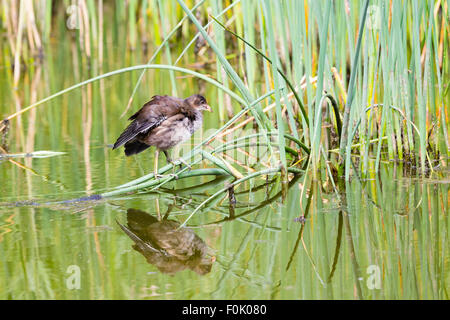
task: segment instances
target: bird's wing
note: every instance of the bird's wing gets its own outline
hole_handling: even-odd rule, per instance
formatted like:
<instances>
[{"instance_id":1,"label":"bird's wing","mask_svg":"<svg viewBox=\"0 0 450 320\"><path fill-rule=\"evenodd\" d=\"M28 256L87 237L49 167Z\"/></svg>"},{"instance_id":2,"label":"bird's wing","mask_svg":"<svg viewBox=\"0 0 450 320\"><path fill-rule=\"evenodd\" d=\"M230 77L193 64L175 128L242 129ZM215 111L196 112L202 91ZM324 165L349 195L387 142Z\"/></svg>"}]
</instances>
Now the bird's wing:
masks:
<instances>
[{"instance_id":1,"label":"bird's wing","mask_svg":"<svg viewBox=\"0 0 450 320\"><path fill-rule=\"evenodd\" d=\"M135 120L129 125L119 137L112 148L115 149L123 145L129 141L133 139L140 134L144 134L149 131L160 125L166 118L162 114L160 117L143 120L144 121Z\"/></svg>"},{"instance_id":2,"label":"bird's wing","mask_svg":"<svg viewBox=\"0 0 450 320\"><path fill-rule=\"evenodd\" d=\"M159 250L155 248L149 243L143 240L128 228L120 223L116 220L116 222L119 226L135 243L139 248L145 252L150 251L160 253L160 250Z\"/></svg>"},{"instance_id":3,"label":"bird's wing","mask_svg":"<svg viewBox=\"0 0 450 320\"><path fill-rule=\"evenodd\" d=\"M151 100L144 105L139 111L129 118L129 120L133 120L130 124L118 138L113 147L115 149L123 145L134 138L138 135L147 133L160 125L165 120L181 112L182 108L181 99L165 96L154 96Z\"/></svg>"},{"instance_id":4,"label":"bird's wing","mask_svg":"<svg viewBox=\"0 0 450 320\"><path fill-rule=\"evenodd\" d=\"M183 104L183 100L175 97L171 97L166 95L162 96L157 95L153 96L151 100L143 105L143 107L129 118L129 120L137 120L148 117L156 116L162 114L168 115L172 115L178 113Z\"/></svg>"}]
</instances>

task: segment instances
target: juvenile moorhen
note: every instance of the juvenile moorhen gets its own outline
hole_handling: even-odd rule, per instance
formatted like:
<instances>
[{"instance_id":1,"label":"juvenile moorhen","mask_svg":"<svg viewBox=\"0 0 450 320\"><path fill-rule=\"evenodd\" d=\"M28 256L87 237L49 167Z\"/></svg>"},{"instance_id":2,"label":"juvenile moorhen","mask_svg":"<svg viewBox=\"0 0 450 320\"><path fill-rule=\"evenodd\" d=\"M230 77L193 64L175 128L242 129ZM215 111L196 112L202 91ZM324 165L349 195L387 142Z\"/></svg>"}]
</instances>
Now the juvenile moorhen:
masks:
<instances>
[{"instance_id":1,"label":"juvenile moorhen","mask_svg":"<svg viewBox=\"0 0 450 320\"><path fill-rule=\"evenodd\" d=\"M168 162L173 163L167 151L167 150L184 141L190 138L193 133L201 127L203 119L202 111L206 110L210 112L212 111L205 98L197 93L185 99L168 96L162 96L156 95L139 110L128 119L133 121L119 137L112 148L115 149L124 145L126 156L137 154L152 146L156 146L154 170L155 177L160 176L157 174L159 150L163 151Z\"/></svg>"}]
</instances>

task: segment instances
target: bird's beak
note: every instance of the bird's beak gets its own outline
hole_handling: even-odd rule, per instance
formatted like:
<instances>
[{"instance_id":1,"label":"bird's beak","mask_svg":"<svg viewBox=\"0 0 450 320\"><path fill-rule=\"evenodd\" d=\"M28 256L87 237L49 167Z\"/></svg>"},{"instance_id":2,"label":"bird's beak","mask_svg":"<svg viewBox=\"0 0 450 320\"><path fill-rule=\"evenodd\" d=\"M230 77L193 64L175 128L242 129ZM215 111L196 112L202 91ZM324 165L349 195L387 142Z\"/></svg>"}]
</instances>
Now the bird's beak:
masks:
<instances>
[{"instance_id":1,"label":"bird's beak","mask_svg":"<svg viewBox=\"0 0 450 320\"><path fill-rule=\"evenodd\" d=\"M210 111L208 112L212 112L212 110L210 106L206 104L204 106L205 110Z\"/></svg>"}]
</instances>

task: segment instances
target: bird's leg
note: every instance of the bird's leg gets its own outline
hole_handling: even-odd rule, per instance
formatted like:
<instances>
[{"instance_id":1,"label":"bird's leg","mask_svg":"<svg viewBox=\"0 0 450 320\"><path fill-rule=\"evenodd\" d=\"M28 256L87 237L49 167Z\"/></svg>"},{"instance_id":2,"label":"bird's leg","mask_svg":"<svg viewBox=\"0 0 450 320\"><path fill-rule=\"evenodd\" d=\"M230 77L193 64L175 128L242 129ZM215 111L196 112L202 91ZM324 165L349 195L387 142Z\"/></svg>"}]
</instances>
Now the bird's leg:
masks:
<instances>
[{"instance_id":1,"label":"bird's leg","mask_svg":"<svg viewBox=\"0 0 450 320\"><path fill-rule=\"evenodd\" d=\"M164 155L165 154L167 162L172 164L173 166L173 173L168 175L174 177L176 179L178 179L178 177L175 173L175 166L172 159L171 158L167 150L163 150Z\"/></svg>"},{"instance_id":2,"label":"bird's leg","mask_svg":"<svg viewBox=\"0 0 450 320\"><path fill-rule=\"evenodd\" d=\"M167 220L168 217L170 213L175 205L175 203L174 204L169 204L166 212L163 218L163 220ZM175 201L175 200L174 198L174 203Z\"/></svg>"},{"instance_id":3,"label":"bird's leg","mask_svg":"<svg viewBox=\"0 0 450 320\"><path fill-rule=\"evenodd\" d=\"M154 177L157 179L161 178L162 176L158 174L158 164L159 150L157 149L155 150L154 165Z\"/></svg>"},{"instance_id":4,"label":"bird's leg","mask_svg":"<svg viewBox=\"0 0 450 320\"><path fill-rule=\"evenodd\" d=\"M162 175L158 173L158 163L159 151L157 148L155 152L154 169L154 175L155 179L158 179L166 177L166 176L166 175ZM167 176L171 176L177 179L177 176L174 174L169 174ZM167 158L168 155L167 154L166 150L163 151ZM170 162L172 162L172 161L169 156L167 160Z\"/></svg>"},{"instance_id":5,"label":"bird's leg","mask_svg":"<svg viewBox=\"0 0 450 320\"><path fill-rule=\"evenodd\" d=\"M164 153L166 157L167 161L168 162L172 164L173 164L173 162L167 150L163 150Z\"/></svg>"},{"instance_id":6,"label":"bird's leg","mask_svg":"<svg viewBox=\"0 0 450 320\"><path fill-rule=\"evenodd\" d=\"M180 162L179 167L180 165L180 171L182 168L182 164L183 164L190 170L192 169L190 165L187 163L181 158L178 158L180 159L175 160ZM175 161L172 160L168 154L167 150L164 150L165 156L166 154L167 161L175 166Z\"/></svg>"}]
</instances>

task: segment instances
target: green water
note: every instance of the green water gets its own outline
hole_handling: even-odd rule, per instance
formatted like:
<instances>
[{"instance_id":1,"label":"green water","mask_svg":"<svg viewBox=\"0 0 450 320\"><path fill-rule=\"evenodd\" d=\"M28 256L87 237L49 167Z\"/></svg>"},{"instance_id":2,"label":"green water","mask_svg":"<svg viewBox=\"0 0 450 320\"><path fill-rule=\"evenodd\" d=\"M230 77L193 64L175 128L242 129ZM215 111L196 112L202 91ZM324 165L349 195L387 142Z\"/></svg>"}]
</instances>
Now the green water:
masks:
<instances>
[{"instance_id":1,"label":"green water","mask_svg":"<svg viewBox=\"0 0 450 320\"><path fill-rule=\"evenodd\" d=\"M251 180L235 189L236 205L233 212L226 193L209 203L188 222L191 231L181 229L188 240L193 238L207 251L202 259L210 264L200 273L194 259L171 261L172 267L161 263L171 252L149 259L133 248L134 242L120 227L117 221L127 226L127 210L132 209L144 211L156 219L163 219L167 211L173 224L182 223L199 204L225 185L226 179L210 177L189 178L170 183L155 192L126 195L108 200L67 203L54 202L106 191L149 172L153 167L153 152L145 152L137 157L125 158L123 151L109 148L127 124L126 117L119 119L139 74L135 72L106 79L55 99L12 121L9 136L9 152L14 153L44 150L65 152L65 155L42 159L16 158L0 161L0 299L417 299L448 299L450 279L449 230L449 173L439 172L427 179L404 176L401 165L383 163L379 172L363 179L355 177L336 192L329 183L311 182L312 173L299 177L290 176L291 182L284 201L278 176ZM102 72L98 66L86 67L86 61L70 48L62 45L39 64L26 70L18 90L12 90L7 60L4 56L0 79L0 113L2 117L14 113L17 106L24 107L57 91ZM167 71L149 71L138 93L128 116L154 94L172 93ZM110 44L103 72L139 63L146 60L125 56ZM190 78L177 78L177 95L187 96L200 90L198 81ZM220 124L217 113L206 114L203 130L218 128ZM207 85L203 88L211 105L217 100L216 91ZM197 136L186 145L193 146L202 139ZM170 236L160 230L161 241ZM200 167L212 166L205 160Z\"/></svg>"}]
</instances>

